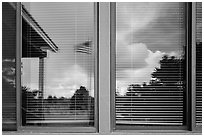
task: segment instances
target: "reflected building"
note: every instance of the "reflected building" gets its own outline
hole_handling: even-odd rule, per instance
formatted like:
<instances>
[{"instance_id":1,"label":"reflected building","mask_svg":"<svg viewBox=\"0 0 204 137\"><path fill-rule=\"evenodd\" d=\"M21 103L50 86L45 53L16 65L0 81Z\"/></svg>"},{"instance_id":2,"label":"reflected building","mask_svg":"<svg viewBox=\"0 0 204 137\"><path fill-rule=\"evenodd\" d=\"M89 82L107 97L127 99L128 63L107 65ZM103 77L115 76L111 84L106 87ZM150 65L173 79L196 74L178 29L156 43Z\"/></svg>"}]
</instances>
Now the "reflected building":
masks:
<instances>
[{"instance_id":1,"label":"reflected building","mask_svg":"<svg viewBox=\"0 0 204 137\"><path fill-rule=\"evenodd\" d=\"M49 50L53 52L57 52L58 50L58 48L48 35L46 33L35 20L29 13L25 8L26 7L22 6L22 30L23 28L22 33L22 58L39 58L39 91L37 94L37 95L39 98L43 98L44 84L44 58L48 57L47 56L47 50Z\"/></svg>"},{"instance_id":2,"label":"reflected building","mask_svg":"<svg viewBox=\"0 0 204 137\"><path fill-rule=\"evenodd\" d=\"M33 87L24 87L28 89L24 90L22 90L22 123L23 125L28 124L34 120L29 120L30 115L31 116L33 117L37 120L43 120L44 118L44 89L44 60L47 56L47 52L48 50L56 53L58 50L58 48L48 35L46 33L29 13L25 8L22 4L22 58L26 60L30 58L38 58L39 62L39 66L38 70L39 74L38 78L38 90L36 90L30 89L31 91L28 90Z\"/></svg>"}]
</instances>

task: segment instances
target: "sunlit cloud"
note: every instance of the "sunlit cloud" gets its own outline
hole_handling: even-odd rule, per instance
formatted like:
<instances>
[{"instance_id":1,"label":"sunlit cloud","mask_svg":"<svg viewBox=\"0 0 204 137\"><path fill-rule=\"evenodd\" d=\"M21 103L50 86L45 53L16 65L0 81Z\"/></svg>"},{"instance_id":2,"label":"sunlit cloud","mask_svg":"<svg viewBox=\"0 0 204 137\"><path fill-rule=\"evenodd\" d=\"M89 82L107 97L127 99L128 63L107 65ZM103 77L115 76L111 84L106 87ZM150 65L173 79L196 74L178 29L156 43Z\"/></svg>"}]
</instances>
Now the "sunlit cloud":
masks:
<instances>
[{"instance_id":1,"label":"sunlit cloud","mask_svg":"<svg viewBox=\"0 0 204 137\"><path fill-rule=\"evenodd\" d=\"M181 53L177 52L173 52L173 51L168 53L164 52L158 51L153 52L147 48L147 46L143 43L136 43L129 46L132 47L133 45L133 51L129 50L130 51L126 54L129 54L130 57L134 52L141 52L139 51L138 50L140 49L139 46L143 46L143 50L140 51L142 52L147 52L147 55L140 58L139 57L136 59L141 61L141 62L145 62L147 65L144 66L140 68L141 67L131 67L131 66L127 68L122 70L122 69L117 71L117 75L116 86L117 92L121 95L125 95L125 94L127 91L128 86L131 84L143 84L144 82L148 84L150 81L152 77L151 75L153 72L155 68L160 68L160 61L164 55L179 57ZM139 64L135 64L135 66L140 65L140 63ZM138 49L137 47L138 45ZM125 65L124 67L126 67Z\"/></svg>"},{"instance_id":2,"label":"sunlit cloud","mask_svg":"<svg viewBox=\"0 0 204 137\"><path fill-rule=\"evenodd\" d=\"M90 76L90 74L87 74L85 70L81 67L78 65L76 64L72 66L65 71L63 77L60 78L56 78L51 81L51 84L50 84L46 86L46 90L45 92L46 96L51 95L53 95L57 97L72 97L76 90L80 88L80 86L85 86L86 88L89 92L92 97L93 95L94 87L93 76Z\"/></svg>"},{"instance_id":3,"label":"sunlit cloud","mask_svg":"<svg viewBox=\"0 0 204 137\"><path fill-rule=\"evenodd\" d=\"M166 54L159 51L153 52L151 50L147 49L147 46L143 43L139 43L137 44L133 44L134 48L132 48L136 50L132 51L129 51L129 56L135 52L145 52L147 53L146 56L141 57L143 56L137 58L137 60L140 60L140 62L144 62L148 65L146 65L140 68L138 67L130 67L123 70L121 70L118 72L116 85L118 92L122 95L124 95L126 93L128 85L133 84L141 84L145 82L147 83L150 81L152 72L156 68L154 67L159 67L159 62L162 58L162 56ZM143 46L143 50L139 51L137 50L141 49L136 47ZM135 66L139 65L141 64L135 64Z\"/></svg>"}]
</instances>

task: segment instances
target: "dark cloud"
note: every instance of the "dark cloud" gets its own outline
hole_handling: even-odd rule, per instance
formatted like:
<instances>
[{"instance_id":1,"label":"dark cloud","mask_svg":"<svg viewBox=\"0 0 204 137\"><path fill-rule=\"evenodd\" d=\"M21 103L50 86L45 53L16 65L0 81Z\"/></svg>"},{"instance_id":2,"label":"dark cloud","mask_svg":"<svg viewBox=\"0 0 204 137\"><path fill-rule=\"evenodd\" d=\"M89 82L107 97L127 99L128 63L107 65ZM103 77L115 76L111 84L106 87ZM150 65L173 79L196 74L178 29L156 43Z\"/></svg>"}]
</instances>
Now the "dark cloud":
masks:
<instances>
[{"instance_id":1,"label":"dark cloud","mask_svg":"<svg viewBox=\"0 0 204 137\"><path fill-rule=\"evenodd\" d=\"M184 15L184 11L182 5L177 4L173 4L171 5L164 7L166 8L161 9L157 16L142 29L134 31L127 36L128 41L130 41L134 43L139 43L137 42L145 43L150 50L155 51L171 52L172 51L183 50L182 48L185 44L185 30ZM131 38L130 40L130 35L132 35Z\"/></svg>"}]
</instances>

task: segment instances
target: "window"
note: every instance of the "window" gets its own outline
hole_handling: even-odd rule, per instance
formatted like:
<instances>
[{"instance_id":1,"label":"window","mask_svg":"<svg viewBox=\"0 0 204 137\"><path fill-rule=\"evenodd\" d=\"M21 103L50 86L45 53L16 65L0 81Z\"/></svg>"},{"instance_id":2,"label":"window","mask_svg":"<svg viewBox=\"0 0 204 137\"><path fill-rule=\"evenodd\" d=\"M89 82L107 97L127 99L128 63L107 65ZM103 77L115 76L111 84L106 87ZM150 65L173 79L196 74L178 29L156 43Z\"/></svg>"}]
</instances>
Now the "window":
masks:
<instances>
[{"instance_id":1,"label":"window","mask_svg":"<svg viewBox=\"0 0 204 137\"><path fill-rule=\"evenodd\" d=\"M94 30L94 3L22 3L22 50L22 76L21 74L22 82L22 126L40 126L73 127L94 127L94 71L94 57L95 53Z\"/></svg>"},{"instance_id":2,"label":"window","mask_svg":"<svg viewBox=\"0 0 204 137\"><path fill-rule=\"evenodd\" d=\"M16 128L16 99L15 78L16 72L15 74L16 66L16 50L16 30L17 32L16 25L16 9L15 9L17 4L15 3L2 3L2 54L2 121L3 125L2 126L2 130L15 130Z\"/></svg>"},{"instance_id":3,"label":"window","mask_svg":"<svg viewBox=\"0 0 204 137\"><path fill-rule=\"evenodd\" d=\"M186 61L186 54L185 52L187 47L186 36L186 12L185 3L117 3L116 6L116 83L115 110L116 130L118 125L151 126L186 126L186 100L187 96L186 79L187 66Z\"/></svg>"},{"instance_id":4,"label":"window","mask_svg":"<svg viewBox=\"0 0 204 137\"><path fill-rule=\"evenodd\" d=\"M196 3L196 107L196 124L197 126L201 126L202 124L202 3L200 2L201 3Z\"/></svg>"},{"instance_id":5,"label":"window","mask_svg":"<svg viewBox=\"0 0 204 137\"><path fill-rule=\"evenodd\" d=\"M49 127L53 128L58 127L74 128L75 127L84 129L90 132L94 132L96 130L95 113L95 97L96 95L94 78L95 68L96 45L95 40L95 22L94 3L25 3L20 4L21 10L21 14L20 18L22 25L21 27L22 43L19 47L23 50L20 51L21 73L20 89L16 95L21 97L21 98L17 108L21 110L19 112L20 121L19 126L22 130L28 127L30 128ZM15 64L15 60L5 57L6 62ZM4 4L9 7L15 11L9 2ZM8 56L8 49L6 49L6 56ZM15 50L12 55L15 57ZM10 68L10 72L15 68ZM16 74L12 74L13 77Z\"/></svg>"},{"instance_id":6,"label":"window","mask_svg":"<svg viewBox=\"0 0 204 137\"><path fill-rule=\"evenodd\" d=\"M201 3L185 3L181 2L159 3L137 3L99 3L51 2L45 3L41 2L27 3L3 2L2 7L2 101L2 129L4 134L29 133L62 133L115 134L143 133L150 132L158 133L162 132L169 133L175 132L183 134L190 133L201 134L202 121L202 66L202 40Z\"/></svg>"}]
</instances>

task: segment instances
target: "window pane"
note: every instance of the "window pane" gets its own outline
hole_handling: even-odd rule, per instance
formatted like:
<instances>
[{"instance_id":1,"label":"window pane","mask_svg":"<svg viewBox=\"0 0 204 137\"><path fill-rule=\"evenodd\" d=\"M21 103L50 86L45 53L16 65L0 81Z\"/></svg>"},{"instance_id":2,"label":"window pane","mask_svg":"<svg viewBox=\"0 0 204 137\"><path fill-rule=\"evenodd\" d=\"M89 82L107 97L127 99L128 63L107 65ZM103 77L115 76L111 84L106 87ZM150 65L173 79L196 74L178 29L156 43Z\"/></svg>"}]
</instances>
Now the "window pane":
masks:
<instances>
[{"instance_id":1,"label":"window pane","mask_svg":"<svg viewBox=\"0 0 204 137\"><path fill-rule=\"evenodd\" d=\"M16 66L16 16L16 10L17 4L15 3L7 2L3 2L2 5L2 130L15 130L16 128L16 97L15 78L16 72L15 74Z\"/></svg>"},{"instance_id":2,"label":"window pane","mask_svg":"<svg viewBox=\"0 0 204 137\"><path fill-rule=\"evenodd\" d=\"M23 42L22 49L22 119L23 125L64 126L68 126L72 127L79 126L94 126L94 56L95 52L94 31L94 3L23 3L22 14L23 33L22 40Z\"/></svg>"},{"instance_id":3,"label":"window pane","mask_svg":"<svg viewBox=\"0 0 204 137\"><path fill-rule=\"evenodd\" d=\"M185 45L186 47L185 38L185 3L117 3L116 6L116 92L115 102L116 120L116 125L151 125L149 126L158 125L185 125L186 114L185 101L186 96L185 83Z\"/></svg>"},{"instance_id":4,"label":"window pane","mask_svg":"<svg viewBox=\"0 0 204 137\"><path fill-rule=\"evenodd\" d=\"M201 2L197 2L196 5L196 125L202 125L202 4Z\"/></svg>"}]
</instances>

